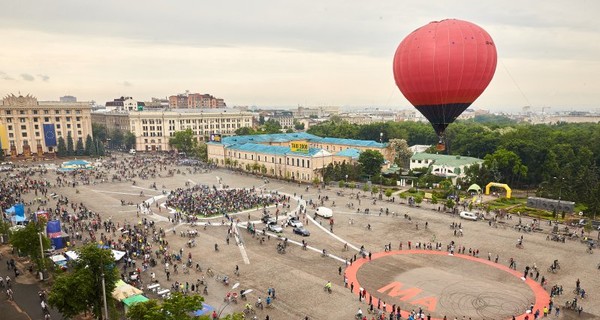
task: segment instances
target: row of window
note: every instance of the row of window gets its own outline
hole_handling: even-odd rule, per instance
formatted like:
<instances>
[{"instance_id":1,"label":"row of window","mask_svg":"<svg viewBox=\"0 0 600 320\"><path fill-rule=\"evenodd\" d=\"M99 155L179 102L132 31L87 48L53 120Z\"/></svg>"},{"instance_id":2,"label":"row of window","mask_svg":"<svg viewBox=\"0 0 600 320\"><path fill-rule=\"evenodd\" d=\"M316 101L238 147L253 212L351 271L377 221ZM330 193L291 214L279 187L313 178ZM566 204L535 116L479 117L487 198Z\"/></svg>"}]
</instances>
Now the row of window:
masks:
<instances>
[{"instance_id":1,"label":"row of window","mask_svg":"<svg viewBox=\"0 0 600 320\"><path fill-rule=\"evenodd\" d=\"M27 125L25 124L26 125L21 125L20 128L21 131L27 131ZM14 130L12 129L14 129L13 125L7 125L7 129L9 132ZM62 128L61 124L55 124L56 129L59 130ZM40 126L37 124L34 125L34 130L39 130ZM76 126L79 129L83 128L81 127L83 126L79 123L77 123ZM69 129L72 127L70 123L68 124L66 124L66 128Z\"/></svg>"},{"instance_id":2,"label":"row of window","mask_svg":"<svg viewBox=\"0 0 600 320\"><path fill-rule=\"evenodd\" d=\"M17 114L16 110L5 110L4 114L8 115ZM23 115L28 114L27 110L18 110L18 115ZM35 115L39 114L39 110L33 109L31 113ZM42 111L44 115L50 114L50 110L46 109ZM61 110L55 109L53 114L61 114ZM73 110L64 110L65 112L63 113L67 114L71 114ZM81 114L81 110L77 109L74 113L77 114ZM15 113L12 112L15 111Z\"/></svg>"},{"instance_id":3,"label":"row of window","mask_svg":"<svg viewBox=\"0 0 600 320\"><path fill-rule=\"evenodd\" d=\"M23 123L27 122L28 118L20 117L19 122ZM13 123L13 117L9 117L5 119L7 123ZM76 122L80 122L82 119L82 117L78 116L74 118ZM52 117L44 117L44 122L49 123L51 118ZM72 118L73 117L67 116L69 117L65 117L66 122L71 122ZM39 122L40 118L38 117L33 117L33 122ZM54 120L56 122L61 122L61 117L55 117Z\"/></svg>"},{"instance_id":4,"label":"row of window","mask_svg":"<svg viewBox=\"0 0 600 320\"><path fill-rule=\"evenodd\" d=\"M306 159L296 158L286 158L286 165L306 168L310 168L310 160ZM257 161L259 162L263 161L264 162L269 162L269 156L263 156L257 155ZM241 160L243 154L235 152L233 154L234 159L236 157ZM275 163L275 157L271 156L270 161L271 163ZM250 160L254 160L254 154L250 154ZM278 158L278 163L282 165L282 158ZM248 159L248 154L244 153L243 155L246 160ZM231 157L231 152L229 152L229 156Z\"/></svg>"}]
</instances>

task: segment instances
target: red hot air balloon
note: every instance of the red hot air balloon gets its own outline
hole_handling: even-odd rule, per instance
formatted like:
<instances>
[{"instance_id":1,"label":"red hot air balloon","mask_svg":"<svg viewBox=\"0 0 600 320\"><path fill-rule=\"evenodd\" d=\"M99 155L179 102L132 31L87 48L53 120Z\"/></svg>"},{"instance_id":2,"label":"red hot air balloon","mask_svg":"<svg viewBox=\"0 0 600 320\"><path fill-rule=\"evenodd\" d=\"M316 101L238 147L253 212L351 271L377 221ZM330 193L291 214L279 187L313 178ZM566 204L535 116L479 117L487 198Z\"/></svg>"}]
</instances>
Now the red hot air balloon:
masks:
<instances>
[{"instance_id":1,"label":"red hot air balloon","mask_svg":"<svg viewBox=\"0 0 600 320\"><path fill-rule=\"evenodd\" d=\"M439 137L438 150L445 150L445 129L451 123L481 95L492 79L495 72L497 61L497 52L493 41L489 34L480 27L470 22L453 19L434 21L410 33L399 45L394 56L393 69L396 84L407 100L429 120Z\"/></svg>"}]
</instances>

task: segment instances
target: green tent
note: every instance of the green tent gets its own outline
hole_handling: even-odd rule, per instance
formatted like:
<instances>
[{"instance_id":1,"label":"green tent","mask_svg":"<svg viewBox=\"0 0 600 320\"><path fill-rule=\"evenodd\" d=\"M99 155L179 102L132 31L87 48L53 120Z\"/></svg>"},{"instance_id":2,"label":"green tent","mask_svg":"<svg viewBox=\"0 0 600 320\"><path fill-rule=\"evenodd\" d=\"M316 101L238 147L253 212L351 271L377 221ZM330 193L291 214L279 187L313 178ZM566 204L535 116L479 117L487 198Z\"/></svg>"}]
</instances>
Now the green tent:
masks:
<instances>
[{"instance_id":1,"label":"green tent","mask_svg":"<svg viewBox=\"0 0 600 320\"><path fill-rule=\"evenodd\" d=\"M144 302L148 301L149 299L143 295L139 294L139 295L130 296L122 301L126 306L130 307L135 304L137 303Z\"/></svg>"}]
</instances>

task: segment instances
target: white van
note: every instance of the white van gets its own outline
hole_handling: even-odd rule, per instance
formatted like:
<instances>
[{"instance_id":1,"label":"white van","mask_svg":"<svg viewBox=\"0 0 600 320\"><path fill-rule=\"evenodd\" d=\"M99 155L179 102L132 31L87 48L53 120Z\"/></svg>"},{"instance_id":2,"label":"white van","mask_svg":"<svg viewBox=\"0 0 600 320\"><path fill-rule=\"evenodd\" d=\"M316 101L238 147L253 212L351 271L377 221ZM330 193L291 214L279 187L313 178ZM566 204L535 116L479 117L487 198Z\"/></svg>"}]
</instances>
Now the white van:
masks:
<instances>
[{"instance_id":1,"label":"white van","mask_svg":"<svg viewBox=\"0 0 600 320\"><path fill-rule=\"evenodd\" d=\"M324 218L331 218L333 214L332 209L325 207L318 207L316 210L315 214Z\"/></svg>"},{"instance_id":2,"label":"white van","mask_svg":"<svg viewBox=\"0 0 600 320\"><path fill-rule=\"evenodd\" d=\"M134 149L130 149L129 152L129 154L134 155L136 154L136 150Z\"/></svg>"},{"instance_id":3,"label":"white van","mask_svg":"<svg viewBox=\"0 0 600 320\"><path fill-rule=\"evenodd\" d=\"M476 214L471 212L463 211L459 214L460 217L467 220L471 220L476 221L478 218Z\"/></svg>"}]
</instances>

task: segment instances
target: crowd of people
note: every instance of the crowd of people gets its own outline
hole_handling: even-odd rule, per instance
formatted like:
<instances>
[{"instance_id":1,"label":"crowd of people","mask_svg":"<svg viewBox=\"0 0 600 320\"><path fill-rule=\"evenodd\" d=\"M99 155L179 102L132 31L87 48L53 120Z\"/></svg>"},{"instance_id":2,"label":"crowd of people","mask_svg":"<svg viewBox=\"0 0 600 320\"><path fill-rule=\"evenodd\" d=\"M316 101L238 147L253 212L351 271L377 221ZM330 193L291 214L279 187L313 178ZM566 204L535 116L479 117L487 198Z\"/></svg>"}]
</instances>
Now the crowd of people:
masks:
<instances>
[{"instance_id":1,"label":"crowd of people","mask_svg":"<svg viewBox=\"0 0 600 320\"><path fill-rule=\"evenodd\" d=\"M190 188L179 188L174 190L169 194L166 205L177 209L189 215L196 216L208 217L238 212L250 209L264 208L286 201L287 197L276 193L258 193L255 188L242 188L238 189L230 188L225 188L221 189L214 186L210 187L205 185L196 185Z\"/></svg>"}]
</instances>

